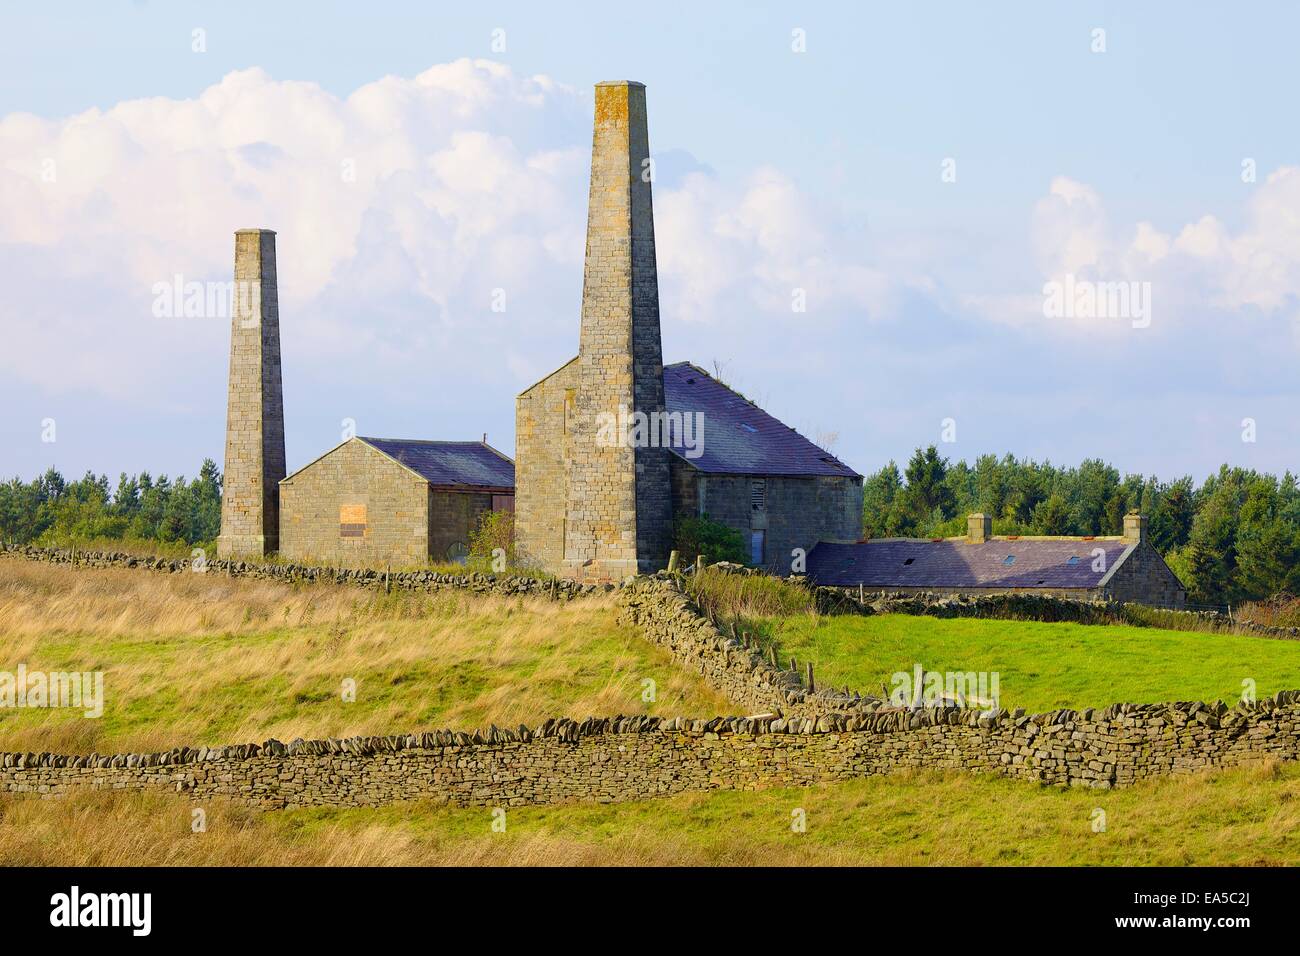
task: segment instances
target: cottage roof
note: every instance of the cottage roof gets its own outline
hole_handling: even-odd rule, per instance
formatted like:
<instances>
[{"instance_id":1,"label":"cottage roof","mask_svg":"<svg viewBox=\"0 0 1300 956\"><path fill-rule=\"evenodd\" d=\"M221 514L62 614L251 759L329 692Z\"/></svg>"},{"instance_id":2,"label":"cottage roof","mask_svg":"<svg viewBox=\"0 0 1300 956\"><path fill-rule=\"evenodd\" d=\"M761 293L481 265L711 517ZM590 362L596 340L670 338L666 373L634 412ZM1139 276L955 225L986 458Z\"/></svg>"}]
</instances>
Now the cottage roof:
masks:
<instances>
[{"instance_id":1,"label":"cottage roof","mask_svg":"<svg viewBox=\"0 0 1300 956\"><path fill-rule=\"evenodd\" d=\"M511 459L483 442L432 441L400 439L383 439L357 436L360 440L415 472L437 487L468 487L502 493L513 493L515 480L514 465Z\"/></svg>"},{"instance_id":2,"label":"cottage roof","mask_svg":"<svg viewBox=\"0 0 1300 956\"><path fill-rule=\"evenodd\" d=\"M808 577L819 584L828 586L913 587L933 589L962 588L1022 589L1027 588L1086 589L1101 587L1137 544L1116 538L1059 538L995 538L975 544L963 538L935 540L917 539L880 539L850 544L820 543L808 553Z\"/></svg>"}]
</instances>

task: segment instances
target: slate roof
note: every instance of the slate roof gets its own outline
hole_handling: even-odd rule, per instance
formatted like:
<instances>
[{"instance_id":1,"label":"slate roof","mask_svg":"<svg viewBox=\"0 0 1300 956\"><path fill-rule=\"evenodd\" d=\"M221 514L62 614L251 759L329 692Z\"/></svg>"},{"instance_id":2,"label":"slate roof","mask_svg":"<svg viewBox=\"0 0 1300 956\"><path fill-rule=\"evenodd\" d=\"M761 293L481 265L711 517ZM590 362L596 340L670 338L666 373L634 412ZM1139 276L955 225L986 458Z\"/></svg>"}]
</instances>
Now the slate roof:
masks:
<instances>
[{"instance_id":1,"label":"slate roof","mask_svg":"<svg viewBox=\"0 0 1300 956\"><path fill-rule=\"evenodd\" d=\"M669 412L702 412L704 416L702 454L695 458L687 458L684 442L671 450L700 471L708 473L783 476L845 476L860 477L856 471L688 361L664 366L665 409Z\"/></svg>"},{"instance_id":2,"label":"slate roof","mask_svg":"<svg viewBox=\"0 0 1300 956\"><path fill-rule=\"evenodd\" d=\"M1135 545L1114 539L996 539L976 544L960 539L931 540L917 539L882 539L852 544L819 543L808 554L808 577L817 583L825 586L918 587L939 590L947 588L1062 588L1083 589L1099 587ZM1093 570L1095 548L1106 552L1103 570Z\"/></svg>"},{"instance_id":3,"label":"slate roof","mask_svg":"<svg viewBox=\"0 0 1300 956\"><path fill-rule=\"evenodd\" d=\"M438 487L470 487L502 493L513 493L515 481L514 464L509 458L482 442L431 441L371 438L358 436L359 440L398 461Z\"/></svg>"}]
</instances>

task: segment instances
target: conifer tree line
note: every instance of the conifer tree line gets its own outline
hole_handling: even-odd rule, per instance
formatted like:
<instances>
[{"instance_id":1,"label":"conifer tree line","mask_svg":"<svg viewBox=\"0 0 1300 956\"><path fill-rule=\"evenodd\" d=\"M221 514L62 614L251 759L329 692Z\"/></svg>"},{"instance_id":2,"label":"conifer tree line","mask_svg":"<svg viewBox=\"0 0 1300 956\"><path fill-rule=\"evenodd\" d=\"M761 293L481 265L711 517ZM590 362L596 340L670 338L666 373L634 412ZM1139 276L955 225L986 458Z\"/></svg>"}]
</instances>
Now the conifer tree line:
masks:
<instances>
[{"instance_id":1,"label":"conifer tree line","mask_svg":"<svg viewBox=\"0 0 1300 956\"><path fill-rule=\"evenodd\" d=\"M116 540L169 544L207 545L214 542L220 530L221 475L212 459L205 459L194 480L142 472L131 477L122 472L115 488L106 476L87 472L81 479L69 481L53 467L29 483L16 478L0 485L0 536L5 542L66 545L71 543Z\"/></svg>"},{"instance_id":2,"label":"conifer tree line","mask_svg":"<svg viewBox=\"0 0 1300 956\"><path fill-rule=\"evenodd\" d=\"M1231 605L1283 594L1300 595L1300 487L1290 471L1280 477L1225 465L1198 486L1189 475L1168 481L1120 472L1100 459L1087 459L1075 468L1013 457L981 456L973 463L948 461L932 446L916 450L903 470L892 461L864 480L864 534L869 537L944 537L965 535L967 514L980 512L992 515L994 534L1049 535L1112 535L1121 533L1124 514L1135 510L1147 514L1150 541L1188 588L1190 602ZM87 474L70 482L53 468L28 483L16 477L0 485L0 536L5 542L49 544L117 540L147 543L208 546L220 531L221 474L212 460L206 459L195 478L121 474L114 488L106 475Z\"/></svg>"}]
</instances>

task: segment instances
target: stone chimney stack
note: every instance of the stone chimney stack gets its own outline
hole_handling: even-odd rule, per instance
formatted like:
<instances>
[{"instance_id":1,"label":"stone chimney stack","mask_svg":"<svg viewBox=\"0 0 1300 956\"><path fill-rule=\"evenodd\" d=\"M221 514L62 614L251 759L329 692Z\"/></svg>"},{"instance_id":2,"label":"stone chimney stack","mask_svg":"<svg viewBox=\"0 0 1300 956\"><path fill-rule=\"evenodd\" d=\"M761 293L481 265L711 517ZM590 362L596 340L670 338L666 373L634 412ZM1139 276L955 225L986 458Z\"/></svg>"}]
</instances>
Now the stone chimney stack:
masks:
<instances>
[{"instance_id":1,"label":"stone chimney stack","mask_svg":"<svg viewBox=\"0 0 1300 956\"><path fill-rule=\"evenodd\" d=\"M1146 516L1136 512L1132 512L1125 515L1123 521L1123 531L1122 540L1128 543L1144 543L1147 539L1147 526L1148 520Z\"/></svg>"},{"instance_id":2,"label":"stone chimney stack","mask_svg":"<svg viewBox=\"0 0 1300 956\"><path fill-rule=\"evenodd\" d=\"M636 412L648 415L665 409L645 90L643 83L618 81L597 83L580 337L579 368L566 496L564 563L567 571L581 577L614 578L664 567L672 534L668 452L654 441L631 448ZM611 441L608 426L612 420L617 440Z\"/></svg>"},{"instance_id":3,"label":"stone chimney stack","mask_svg":"<svg viewBox=\"0 0 1300 956\"><path fill-rule=\"evenodd\" d=\"M980 513L968 515L968 530L967 537L968 543L983 543L992 538L992 521L991 516Z\"/></svg>"},{"instance_id":4,"label":"stone chimney stack","mask_svg":"<svg viewBox=\"0 0 1300 956\"><path fill-rule=\"evenodd\" d=\"M273 230L249 229L236 232L226 445L224 466L221 531L217 544L218 556L262 556L277 550L279 533L279 482L286 474L275 241Z\"/></svg>"}]
</instances>

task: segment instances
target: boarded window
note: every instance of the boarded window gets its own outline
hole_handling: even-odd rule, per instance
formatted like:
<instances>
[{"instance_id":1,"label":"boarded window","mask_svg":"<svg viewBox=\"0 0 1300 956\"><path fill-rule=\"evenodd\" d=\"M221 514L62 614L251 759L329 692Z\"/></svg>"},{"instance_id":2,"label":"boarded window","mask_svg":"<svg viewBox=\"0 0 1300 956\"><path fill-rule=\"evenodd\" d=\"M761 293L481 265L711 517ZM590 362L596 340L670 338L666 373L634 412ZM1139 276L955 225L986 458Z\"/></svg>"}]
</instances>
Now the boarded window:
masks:
<instances>
[{"instance_id":1,"label":"boarded window","mask_svg":"<svg viewBox=\"0 0 1300 956\"><path fill-rule=\"evenodd\" d=\"M751 504L753 512L764 512L766 509L766 480L761 478L751 480Z\"/></svg>"},{"instance_id":2,"label":"boarded window","mask_svg":"<svg viewBox=\"0 0 1300 956\"><path fill-rule=\"evenodd\" d=\"M515 500L515 495L502 495L494 494L492 497L492 511L505 511L514 512L515 508L514 502Z\"/></svg>"},{"instance_id":3,"label":"boarded window","mask_svg":"<svg viewBox=\"0 0 1300 956\"><path fill-rule=\"evenodd\" d=\"M751 564L761 567L764 563L765 541L765 530L753 530L751 533Z\"/></svg>"},{"instance_id":4,"label":"boarded window","mask_svg":"<svg viewBox=\"0 0 1300 956\"><path fill-rule=\"evenodd\" d=\"M347 538L361 538L365 536L367 525L367 508L365 504L341 505L339 522L340 526L340 537Z\"/></svg>"}]
</instances>

